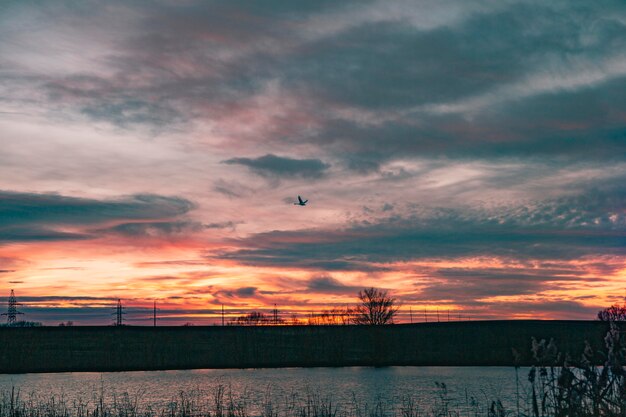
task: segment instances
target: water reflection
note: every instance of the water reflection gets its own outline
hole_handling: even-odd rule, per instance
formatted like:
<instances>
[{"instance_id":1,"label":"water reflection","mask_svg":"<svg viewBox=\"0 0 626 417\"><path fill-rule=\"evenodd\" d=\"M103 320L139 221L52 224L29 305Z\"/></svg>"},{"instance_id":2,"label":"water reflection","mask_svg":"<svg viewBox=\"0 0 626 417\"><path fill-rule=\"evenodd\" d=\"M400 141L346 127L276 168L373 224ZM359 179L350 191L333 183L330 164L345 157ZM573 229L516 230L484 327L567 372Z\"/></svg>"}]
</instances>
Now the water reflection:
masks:
<instances>
[{"instance_id":1,"label":"water reflection","mask_svg":"<svg viewBox=\"0 0 626 417\"><path fill-rule=\"evenodd\" d=\"M268 401L278 407L283 407L290 403L306 401L307 396L314 395L324 400L331 400L333 404L344 410L358 406L368 408L379 402L390 410L399 407L403 400L411 398L418 402L421 409L429 409L445 399L454 408L466 408L474 398L478 403L488 405L492 400L500 399L507 409L512 410L515 404L515 369L510 367L395 367L377 368L353 367L349 368L290 368L268 369L189 370L101 373L65 373L41 374L0 375L0 388L6 390L13 386L20 389L22 396L35 395L45 398L62 396L68 401L79 401L95 403L102 394L106 402L118 401L127 393L132 401L137 400L142 407L149 405L154 409L166 408L171 401L177 401L181 392L191 394L208 403L212 401L217 388L223 387L226 395L232 395L235 400L245 402L248 412L258 415ZM527 369L520 369L520 375L527 375ZM442 385L436 386L435 382L446 384L443 390Z\"/></svg>"}]
</instances>

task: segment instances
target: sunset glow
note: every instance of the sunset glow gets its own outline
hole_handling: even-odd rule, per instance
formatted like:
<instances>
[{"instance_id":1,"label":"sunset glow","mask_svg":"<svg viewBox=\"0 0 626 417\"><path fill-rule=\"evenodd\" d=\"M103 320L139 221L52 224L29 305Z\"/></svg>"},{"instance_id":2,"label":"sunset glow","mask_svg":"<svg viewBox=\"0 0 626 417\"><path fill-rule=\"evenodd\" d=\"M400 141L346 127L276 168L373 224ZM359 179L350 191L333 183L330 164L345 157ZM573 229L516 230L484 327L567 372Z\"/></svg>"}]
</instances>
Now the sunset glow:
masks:
<instances>
[{"instance_id":1,"label":"sunset glow","mask_svg":"<svg viewBox=\"0 0 626 417\"><path fill-rule=\"evenodd\" d=\"M594 319L598 310L624 299L626 283L626 9L618 2L613 6L555 1L529 6L524 2L412 1L376 2L232 2L6 2L0 8L0 298L15 290L25 319L51 325L70 320L79 325L110 324L116 299L123 299L128 325L151 324L153 303L156 299L160 324L220 324L223 305L227 320L252 311L271 312L275 305L284 320L305 320L312 313L353 304L360 289L371 286L387 290L402 304L397 321L506 319ZM304 207L293 205L299 195L310 200Z\"/></svg>"}]
</instances>

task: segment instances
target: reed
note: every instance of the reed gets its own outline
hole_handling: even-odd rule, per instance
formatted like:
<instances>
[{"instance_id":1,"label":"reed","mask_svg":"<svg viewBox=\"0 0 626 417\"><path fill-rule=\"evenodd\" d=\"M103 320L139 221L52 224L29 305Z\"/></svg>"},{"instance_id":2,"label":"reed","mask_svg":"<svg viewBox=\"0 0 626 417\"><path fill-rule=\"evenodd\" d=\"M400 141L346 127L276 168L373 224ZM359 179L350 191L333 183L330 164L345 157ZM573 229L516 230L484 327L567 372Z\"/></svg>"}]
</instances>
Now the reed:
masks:
<instances>
[{"instance_id":1,"label":"reed","mask_svg":"<svg viewBox=\"0 0 626 417\"><path fill-rule=\"evenodd\" d=\"M475 407L473 413L452 409L445 384L438 384L440 398L431 408L421 407L417 398L405 397L396 405L390 405L378 399L370 403L360 403L354 396L351 404L340 405L329 398L325 398L315 393L307 393L304 397L294 394L283 404L275 404L269 389L259 407L252 407L240 396L237 400L228 387L219 385L211 394L204 394L199 391L181 392L164 406L159 407L141 402L140 394L132 395L125 393L105 399L102 392L95 398L90 401L69 401L64 397L42 398L34 393L25 396L18 390L0 391L0 417L445 417L490 417L488 406L481 409Z\"/></svg>"},{"instance_id":2,"label":"reed","mask_svg":"<svg viewBox=\"0 0 626 417\"><path fill-rule=\"evenodd\" d=\"M605 351L594 351L588 343L580 359L561 354L553 341L532 341L533 355L538 364L531 368L528 377L531 388L530 406L525 413L533 417L569 417L626 416L626 342L624 336L615 323L611 323L610 328L605 337ZM600 362L603 366L595 366Z\"/></svg>"}]
</instances>

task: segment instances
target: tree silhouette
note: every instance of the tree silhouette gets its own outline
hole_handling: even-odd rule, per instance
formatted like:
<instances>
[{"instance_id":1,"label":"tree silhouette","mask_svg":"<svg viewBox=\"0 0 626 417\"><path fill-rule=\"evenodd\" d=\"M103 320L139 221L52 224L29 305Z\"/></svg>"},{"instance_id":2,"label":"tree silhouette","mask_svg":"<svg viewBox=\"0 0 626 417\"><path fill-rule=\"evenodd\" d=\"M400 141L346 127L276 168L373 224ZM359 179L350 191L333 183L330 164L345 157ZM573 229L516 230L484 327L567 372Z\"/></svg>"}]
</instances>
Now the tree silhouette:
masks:
<instances>
[{"instance_id":1,"label":"tree silhouette","mask_svg":"<svg viewBox=\"0 0 626 417\"><path fill-rule=\"evenodd\" d=\"M272 324L273 321L266 314L256 311L247 314L236 318L228 324L234 325L247 326L256 326L267 325ZM282 320L279 321L282 323Z\"/></svg>"},{"instance_id":2,"label":"tree silhouette","mask_svg":"<svg viewBox=\"0 0 626 417\"><path fill-rule=\"evenodd\" d=\"M377 289L372 287L358 292L359 302L355 308L353 320L355 324L372 325L381 325L393 323L393 319L398 310L396 299L389 296L387 291Z\"/></svg>"},{"instance_id":3,"label":"tree silhouette","mask_svg":"<svg viewBox=\"0 0 626 417\"><path fill-rule=\"evenodd\" d=\"M615 304L598 312L597 316L599 320L604 321L626 321L626 304L622 306Z\"/></svg>"},{"instance_id":4,"label":"tree silhouette","mask_svg":"<svg viewBox=\"0 0 626 417\"><path fill-rule=\"evenodd\" d=\"M311 313L307 319L307 325L345 325L349 324L354 313L352 309L346 306L345 308L335 307L329 310L323 310L318 313Z\"/></svg>"}]
</instances>

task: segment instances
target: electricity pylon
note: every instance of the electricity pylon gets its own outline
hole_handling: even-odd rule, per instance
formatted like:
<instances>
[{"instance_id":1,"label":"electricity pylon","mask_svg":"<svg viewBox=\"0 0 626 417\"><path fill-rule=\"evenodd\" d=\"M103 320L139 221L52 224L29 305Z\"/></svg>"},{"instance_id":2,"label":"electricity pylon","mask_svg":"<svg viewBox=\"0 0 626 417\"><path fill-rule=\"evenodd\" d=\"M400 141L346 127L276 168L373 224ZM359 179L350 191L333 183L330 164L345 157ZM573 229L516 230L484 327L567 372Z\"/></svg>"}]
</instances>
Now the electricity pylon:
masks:
<instances>
[{"instance_id":1,"label":"electricity pylon","mask_svg":"<svg viewBox=\"0 0 626 417\"><path fill-rule=\"evenodd\" d=\"M17 316L24 313L17 311L17 306L20 305L17 301L13 289L11 289L9 298L8 303L8 309L6 313L2 313L3 316L7 316L7 322L8 326L14 325L17 321Z\"/></svg>"},{"instance_id":2,"label":"electricity pylon","mask_svg":"<svg viewBox=\"0 0 626 417\"><path fill-rule=\"evenodd\" d=\"M122 307L121 299L118 299L116 308L114 309L116 310L113 314L115 315L116 319L114 325L117 326L123 326L123 315L126 314L123 310L123 305Z\"/></svg>"}]
</instances>

